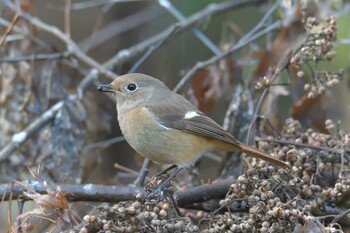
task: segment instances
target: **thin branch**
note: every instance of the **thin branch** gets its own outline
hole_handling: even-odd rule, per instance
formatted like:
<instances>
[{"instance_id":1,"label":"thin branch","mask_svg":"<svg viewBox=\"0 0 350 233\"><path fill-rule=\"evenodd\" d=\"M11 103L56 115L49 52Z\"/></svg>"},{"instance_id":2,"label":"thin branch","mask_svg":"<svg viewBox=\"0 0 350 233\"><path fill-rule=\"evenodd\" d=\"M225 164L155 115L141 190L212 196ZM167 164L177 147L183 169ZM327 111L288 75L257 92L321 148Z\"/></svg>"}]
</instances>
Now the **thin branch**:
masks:
<instances>
[{"instance_id":1,"label":"thin branch","mask_svg":"<svg viewBox=\"0 0 350 233\"><path fill-rule=\"evenodd\" d=\"M258 31L265 26L265 22L266 23L268 19L270 19L274 11L276 10L280 3L280 1L276 1L276 3L271 7L270 8L259 22L259 23L241 38L242 41L246 40L250 37L252 36Z\"/></svg>"},{"instance_id":2,"label":"thin branch","mask_svg":"<svg viewBox=\"0 0 350 233\"><path fill-rule=\"evenodd\" d=\"M148 174L150 165L151 164L151 160L147 158L145 158L142 166L138 176L135 180L133 184L136 187L141 187L143 184Z\"/></svg>"},{"instance_id":3,"label":"thin branch","mask_svg":"<svg viewBox=\"0 0 350 233\"><path fill-rule=\"evenodd\" d=\"M18 216L19 216L23 213L24 205L25 201L21 200L18 203ZM19 230L21 225L22 225L22 221L21 221L22 219L21 218L17 218L16 223L16 232L23 232Z\"/></svg>"},{"instance_id":4,"label":"thin branch","mask_svg":"<svg viewBox=\"0 0 350 233\"><path fill-rule=\"evenodd\" d=\"M67 58L69 55L68 51L63 53L59 53L45 54L34 54L25 56L11 57L0 57L0 63L5 63L3 62L10 63L15 63L23 61L43 60L55 60L65 58Z\"/></svg>"},{"instance_id":5,"label":"thin branch","mask_svg":"<svg viewBox=\"0 0 350 233\"><path fill-rule=\"evenodd\" d=\"M308 144L301 143L297 143L292 141L287 141L275 139L260 138L256 138L255 141L259 142L260 141L284 145L291 145L299 147L308 148L319 151L327 151L333 153L341 154L344 153L344 149L326 148L328 147L315 146Z\"/></svg>"},{"instance_id":6,"label":"thin branch","mask_svg":"<svg viewBox=\"0 0 350 233\"><path fill-rule=\"evenodd\" d=\"M28 32L24 32L23 29L16 25L14 25L12 29L13 32L20 34L25 34ZM11 26L11 22L10 22L5 19L0 17L0 25L1 25L8 28L9 27Z\"/></svg>"},{"instance_id":7,"label":"thin branch","mask_svg":"<svg viewBox=\"0 0 350 233\"><path fill-rule=\"evenodd\" d=\"M152 45L144 55L136 62L135 63L132 67L128 72L129 73L135 72L135 71L148 57L165 43L176 31L179 27L175 27L174 26L173 31L170 32L168 36L163 39L165 40L160 41L158 44Z\"/></svg>"},{"instance_id":8,"label":"thin branch","mask_svg":"<svg viewBox=\"0 0 350 233\"><path fill-rule=\"evenodd\" d=\"M136 176L140 175L140 172L137 171L121 165L117 163L116 164L115 162L114 167L117 169L127 173L132 174ZM146 175L143 179L147 179L149 181L152 179L149 177L147 177L147 173ZM139 185L138 187L140 187Z\"/></svg>"},{"instance_id":9,"label":"thin branch","mask_svg":"<svg viewBox=\"0 0 350 233\"><path fill-rule=\"evenodd\" d=\"M221 51L206 35L197 28L193 28L192 31L197 38L203 42L203 44L207 46L215 55L219 55L221 52ZM186 19L179 10L178 10L172 5L170 1L166 0L158 0L159 4L169 11L173 16L179 20L179 22L183 22L187 20Z\"/></svg>"},{"instance_id":10,"label":"thin branch","mask_svg":"<svg viewBox=\"0 0 350 233\"><path fill-rule=\"evenodd\" d=\"M2 36L0 40L0 45L1 47L4 43L8 35L10 34L19 18L19 15L17 14L16 13L12 20L10 25L8 26L6 30Z\"/></svg>"},{"instance_id":11,"label":"thin branch","mask_svg":"<svg viewBox=\"0 0 350 233\"><path fill-rule=\"evenodd\" d=\"M259 4L265 2L265 0L241 0L237 1L232 1L216 4L211 4L204 9L191 16L185 21L180 23L180 29L176 30L176 34L183 32L183 31L196 25L217 14L232 10L233 9L242 7L254 4ZM137 56L147 50L151 46L158 43L168 36L170 32L174 30L174 27L178 27L176 23L158 34L151 37L127 49L122 50L113 57L108 61L108 68L112 68L125 62Z\"/></svg>"},{"instance_id":12,"label":"thin branch","mask_svg":"<svg viewBox=\"0 0 350 233\"><path fill-rule=\"evenodd\" d=\"M64 11L64 31L66 35L70 37L71 33L71 29L70 25L71 19L70 21L71 15L71 0L64 0L66 1Z\"/></svg>"},{"instance_id":13,"label":"thin branch","mask_svg":"<svg viewBox=\"0 0 350 233\"><path fill-rule=\"evenodd\" d=\"M97 31L98 21L92 34L82 40L78 43L79 47L85 52L90 51L95 48L109 40L119 35L128 30L135 28L152 20L160 17L163 12L159 11L159 7L155 4L136 12L123 18L119 20L115 20ZM99 14L106 15L103 12Z\"/></svg>"},{"instance_id":14,"label":"thin branch","mask_svg":"<svg viewBox=\"0 0 350 233\"><path fill-rule=\"evenodd\" d=\"M342 218L349 214L350 213L350 209L347 210L342 213L338 215L332 220L331 224L333 224L337 222Z\"/></svg>"},{"instance_id":15,"label":"thin branch","mask_svg":"<svg viewBox=\"0 0 350 233\"><path fill-rule=\"evenodd\" d=\"M224 58L228 56L247 45L253 41L264 35L269 32L277 29L281 27L282 25L282 21L277 21L271 25L263 30L262 30L251 37L243 41L241 40L229 50L217 56L215 56L205 61L198 62L195 66L191 68L191 69L180 81L174 89L174 91L178 92L185 86L190 82L192 77L198 70L213 64Z\"/></svg>"},{"instance_id":16,"label":"thin branch","mask_svg":"<svg viewBox=\"0 0 350 233\"><path fill-rule=\"evenodd\" d=\"M272 84L279 76L281 71L285 69L289 64L289 60L288 58L295 48L293 44L292 46L291 46L287 49L286 50L279 60L278 64L276 66L276 72L274 72L270 78ZM247 135L246 144L248 144L252 134L252 130L255 122L258 117L259 117L259 113L263 103L269 91L270 87L266 87L260 97L253 116ZM298 50L302 47L302 45L298 45L297 51Z\"/></svg>"},{"instance_id":17,"label":"thin branch","mask_svg":"<svg viewBox=\"0 0 350 233\"><path fill-rule=\"evenodd\" d=\"M115 74L107 69L99 63L92 58L85 54L69 36L64 33L58 28L52 25L47 24L38 18L34 17L29 14L20 12L20 9L9 0L3 0L3 3L8 7L16 12L22 18L26 20L33 25L40 29L53 35L59 39L66 44L68 50L83 62L93 68L97 69L101 73L111 78L115 78L116 76Z\"/></svg>"},{"instance_id":18,"label":"thin branch","mask_svg":"<svg viewBox=\"0 0 350 233\"><path fill-rule=\"evenodd\" d=\"M72 10L81 10L85 9L99 6L108 4L121 3L126 2L130 2L131 0L93 0L89 1L85 1L72 4ZM133 1L145 1L143 0L132 0Z\"/></svg>"},{"instance_id":19,"label":"thin branch","mask_svg":"<svg viewBox=\"0 0 350 233\"><path fill-rule=\"evenodd\" d=\"M58 111L63 107L64 103L63 101L60 101L53 106L33 122L25 129L23 131L18 133L14 135L13 136L11 140L0 152L0 162L4 161L6 159L16 150L22 145L33 135L50 122L55 116Z\"/></svg>"},{"instance_id":20,"label":"thin branch","mask_svg":"<svg viewBox=\"0 0 350 233\"><path fill-rule=\"evenodd\" d=\"M125 140L124 136L119 136L117 137L116 137L99 142L91 144L84 146L83 151L85 151L95 149L104 149L116 143L118 143L124 141L126 141Z\"/></svg>"}]
</instances>

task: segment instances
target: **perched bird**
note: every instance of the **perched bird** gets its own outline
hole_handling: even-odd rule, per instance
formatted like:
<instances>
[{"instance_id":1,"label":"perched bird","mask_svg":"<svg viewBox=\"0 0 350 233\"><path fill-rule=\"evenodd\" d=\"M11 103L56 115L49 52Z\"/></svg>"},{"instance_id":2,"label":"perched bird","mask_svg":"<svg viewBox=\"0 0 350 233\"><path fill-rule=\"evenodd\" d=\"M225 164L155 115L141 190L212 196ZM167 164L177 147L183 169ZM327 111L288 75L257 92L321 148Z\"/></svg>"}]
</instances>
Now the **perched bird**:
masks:
<instances>
[{"instance_id":1,"label":"perched bird","mask_svg":"<svg viewBox=\"0 0 350 233\"><path fill-rule=\"evenodd\" d=\"M241 151L280 167L290 170L291 168L283 162L259 150L240 142L210 118L206 116L187 100L180 95L172 91L161 81L145 74L132 73L117 77L111 84L101 85L97 88L100 92L112 92L115 98L119 124L122 132L130 146L143 156L159 164L172 164L178 166L171 178L184 167L189 168L198 160L203 153L210 151Z\"/></svg>"}]
</instances>

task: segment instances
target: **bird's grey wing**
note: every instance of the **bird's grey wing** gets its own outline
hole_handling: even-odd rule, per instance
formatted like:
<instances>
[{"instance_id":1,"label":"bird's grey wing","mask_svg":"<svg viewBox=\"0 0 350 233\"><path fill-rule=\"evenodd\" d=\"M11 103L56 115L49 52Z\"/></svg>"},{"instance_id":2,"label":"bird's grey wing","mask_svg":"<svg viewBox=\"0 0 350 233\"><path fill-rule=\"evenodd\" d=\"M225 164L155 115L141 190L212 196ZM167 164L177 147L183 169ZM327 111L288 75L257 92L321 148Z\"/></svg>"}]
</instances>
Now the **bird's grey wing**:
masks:
<instances>
[{"instance_id":1,"label":"bird's grey wing","mask_svg":"<svg viewBox=\"0 0 350 233\"><path fill-rule=\"evenodd\" d=\"M162 96L163 101L159 101L159 95L157 100L147 102L152 104L147 107L154 115L160 124L164 126L164 127L176 129L181 131L187 133L195 134L201 136L211 138L230 143L235 145L239 145L239 142L230 134L223 129L223 128L210 118L206 116L201 112L187 100L183 97L175 93L168 93L168 96Z\"/></svg>"},{"instance_id":2,"label":"bird's grey wing","mask_svg":"<svg viewBox=\"0 0 350 233\"><path fill-rule=\"evenodd\" d=\"M238 142L232 135L227 132L220 126L210 118L202 114L197 113L198 115L188 118L184 117L187 115L179 114L167 114L158 116L158 120L160 124L168 128L176 129L186 133L190 133L205 137L212 138L218 140L227 142L233 144L237 144Z\"/></svg>"}]
</instances>

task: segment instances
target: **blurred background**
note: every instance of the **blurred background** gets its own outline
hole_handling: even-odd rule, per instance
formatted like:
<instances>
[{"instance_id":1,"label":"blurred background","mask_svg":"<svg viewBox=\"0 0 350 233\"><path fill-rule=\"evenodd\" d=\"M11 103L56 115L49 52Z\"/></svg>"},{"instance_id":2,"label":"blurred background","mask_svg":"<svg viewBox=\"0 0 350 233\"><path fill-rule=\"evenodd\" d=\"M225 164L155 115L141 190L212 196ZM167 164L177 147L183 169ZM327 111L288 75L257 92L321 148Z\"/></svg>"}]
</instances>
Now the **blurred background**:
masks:
<instances>
[{"instance_id":1,"label":"blurred background","mask_svg":"<svg viewBox=\"0 0 350 233\"><path fill-rule=\"evenodd\" d=\"M242 41L247 43L218 61L196 71L189 82L178 91L241 140L246 141L247 131L262 90L254 89L260 80L269 73L269 69L284 60L288 61L286 51L293 52L307 37L304 21L307 15L325 24L327 16L335 16L337 26L337 40L333 43L336 54L330 61L322 60L298 67L305 72L301 78L291 69L282 73L277 80L278 85L274 86L262 106L261 112L279 131L288 117L293 117L301 122L305 128L311 127L326 133L325 120L331 119L345 129L349 129L349 102L350 26L349 2L344 0L296 1L247 1L239 6L239 1L176 0L168 1L139 1L85 0L81 1L59 0L20 0L16 1L0 1L0 31L5 39L0 48L1 91L0 96L0 148L4 148L28 126L57 103L64 100L64 106L58 110L52 120L35 131L25 143L11 153L0 157L0 183L10 183L13 179L20 180L34 179L29 169L41 180L62 183L131 184L137 176L127 168L138 172L144 159L135 153L123 139L118 124L114 101L106 95L95 90L98 84L111 82L112 78L100 70L100 66L108 61L114 63L107 68L119 75L131 72L145 73L163 81L172 89L199 61L205 61L231 49ZM312 74L312 70L338 72L343 73L337 83L312 99L306 98L308 94L304 89L306 83L318 83ZM221 169L227 158L216 154L207 154L192 172L204 182L215 178L222 173ZM250 31L264 19L259 31L267 30L262 35L248 43L253 34L249 35ZM1 203L0 226L6 225L7 203ZM227 4L227 9L223 8L214 15L210 13L210 4ZM155 43L147 44L151 38L157 38L164 30L163 37ZM194 25L182 30L183 25L194 18ZM11 31L6 32L17 15L22 15L15 22ZM160 167L151 165L151 173L159 171ZM203 38L210 41L214 47L202 42ZM281 23L276 27L268 28L277 21ZM179 23L179 14L183 16L183 24ZM82 57L78 57L75 45L81 53ZM232 108L238 98L239 107ZM92 59L97 63L89 63L87 57ZM195 20L196 14L201 16L201 20ZM87 85L80 82L90 79ZM202 41L197 34L202 34ZM237 6L229 5L237 2Z\"/></svg>"}]
</instances>

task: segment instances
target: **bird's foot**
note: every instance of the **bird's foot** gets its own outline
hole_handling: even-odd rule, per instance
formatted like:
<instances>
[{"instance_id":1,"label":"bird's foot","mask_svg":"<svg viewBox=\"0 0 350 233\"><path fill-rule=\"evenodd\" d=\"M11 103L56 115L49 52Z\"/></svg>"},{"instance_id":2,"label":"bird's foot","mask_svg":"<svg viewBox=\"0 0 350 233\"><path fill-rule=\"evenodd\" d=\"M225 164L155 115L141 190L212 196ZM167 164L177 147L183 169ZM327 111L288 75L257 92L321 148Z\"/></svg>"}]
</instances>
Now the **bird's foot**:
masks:
<instances>
[{"instance_id":1,"label":"bird's foot","mask_svg":"<svg viewBox=\"0 0 350 233\"><path fill-rule=\"evenodd\" d=\"M153 177L152 181L148 183L145 187L146 195L144 199L145 200L153 197L157 195L159 199L165 192L172 195L175 191L171 184L171 181L175 178L176 174L183 168L176 167L174 165L170 167L159 173L158 173L154 176ZM174 172L169 175L167 172L172 169L173 169L176 168Z\"/></svg>"},{"instance_id":2,"label":"bird's foot","mask_svg":"<svg viewBox=\"0 0 350 233\"><path fill-rule=\"evenodd\" d=\"M145 186L146 195L144 196L144 200L148 200L152 198L157 197L158 201L165 193L169 194L173 194L175 191L176 190L172 185L171 179L169 179L169 175L167 174L163 174L162 176L158 177L155 176L153 180Z\"/></svg>"},{"instance_id":3,"label":"bird's foot","mask_svg":"<svg viewBox=\"0 0 350 233\"><path fill-rule=\"evenodd\" d=\"M152 179L145 187L146 194L142 198L142 203L155 202L159 202L163 199L167 202L169 201L173 207L177 215L177 216L181 216L181 213L179 209L173 196L173 195L176 190L176 189L172 184L172 180L175 178L176 174L183 168L177 168L174 172L169 175L167 172L169 169L155 175Z\"/></svg>"}]
</instances>

